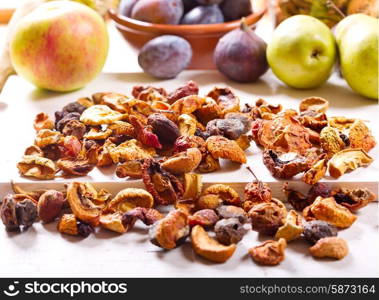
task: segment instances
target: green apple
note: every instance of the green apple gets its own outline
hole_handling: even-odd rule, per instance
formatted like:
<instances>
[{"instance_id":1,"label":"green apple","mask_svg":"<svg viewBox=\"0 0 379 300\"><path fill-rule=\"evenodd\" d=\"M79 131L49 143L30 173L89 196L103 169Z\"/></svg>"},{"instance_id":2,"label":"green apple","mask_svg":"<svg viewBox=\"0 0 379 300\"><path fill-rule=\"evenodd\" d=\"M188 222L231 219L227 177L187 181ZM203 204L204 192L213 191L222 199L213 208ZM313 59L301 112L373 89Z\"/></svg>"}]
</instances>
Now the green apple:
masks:
<instances>
[{"instance_id":1,"label":"green apple","mask_svg":"<svg viewBox=\"0 0 379 300\"><path fill-rule=\"evenodd\" d=\"M289 18L282 22L275 30L272 39L267 48L267 58L270 66L275 75L286 84L294 88L305 89L317 87L326 81L329 77L336 59L336 47L335 40L331 31L326 25L314 17L303 15L297 15Z\"/></svg>"},{"instance_id":2,"label":"green apple","mask_svg":"<svg viewBox=\"0 0 379 300\"><path fill-rule=\"evenodd\" d=\"M356 14L347 17L338 24L335 32L340 55L340 66L342 74L350 87L356 92L366 97L374 99L378 99L378 46L379 24L377 18L361 14Z\"/></svg>"},{"instance_id":3,"label":"green apple","mask_svg":"<svg viewBox=\"0 0 379 300\"><path fill-rule=\"evenodd\" d=\"M80 3L71 1L50 1L42 4L20 20L16 26L10 42L10 55L12 63L17 73L37 86L41 88L57 91L71 91L82 87L92 80L101 71L106 59L108 51L108 35L106 25L100 15L92 9Z\"/></svg>"}]
</instances>

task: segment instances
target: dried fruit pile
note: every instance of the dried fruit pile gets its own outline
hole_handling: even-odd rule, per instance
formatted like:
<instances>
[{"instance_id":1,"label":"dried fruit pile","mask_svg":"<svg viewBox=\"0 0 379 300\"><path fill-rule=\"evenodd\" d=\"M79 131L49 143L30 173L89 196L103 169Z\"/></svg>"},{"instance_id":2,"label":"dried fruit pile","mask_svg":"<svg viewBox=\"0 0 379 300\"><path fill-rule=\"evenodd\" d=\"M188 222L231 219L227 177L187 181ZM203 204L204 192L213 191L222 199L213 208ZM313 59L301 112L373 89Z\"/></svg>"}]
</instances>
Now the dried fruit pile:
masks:
<instances>
[{"instance_id":1,"label":"dried fruit pile","mask_svg":"<svg viewBox=\"0 0 379 300\"><path fill-rule=\"evenodd\" d=\"M346 228L351 226L358 217L353 213L375 199L375 195L367 189L330 189L327 185L320 183L312 186L306 196L285 186L289 211L282 201L272 198L270 188L265 184L257 180L247 184L242 199L232 187L222 184L215 184L202 189L201 174L187 173L179 179L172 175L165 176L160 164L151 160L143 166L144 178L149 181L147 190L136 188L126 188L118 192L114 197L105 189L97 190L90 183L76 182L69 183L64 191L48 190L26 191L13 184L14 194L9 194L4 198L0 212L1 218L8 231L16 231L25 230L38 220L48 223L58 220L58 231L63 234L85 237L102 228L122 234L129 232L138 220L149 226L148 232L151 243L166 250L176 248L190 237L193 250L199 255L211 261L222 263L229 259L235 251L238 244L251 229L276 239L267 241L248 250L254 261L264 265L276 265L285 259L285 247L293 240L302 238L313 245L308 249L312 256L341 259L349 253L346 241L337 237L337 228ZM175 208L165 215L160 209L162 205L172 201Z\"/></svg>"},{"instance_id":2,"label":"dried fruit pile","mask_svg":"<svg viewBox=\"0 0 379 300\"><path fill-rule=\"evenodd\" d=\"M144 165L151 164L149 173L163 172L167 178L193 171L201 173L213 172L220 169L219 158L226 159L242 164L247 161L244 151L250 147L250 141L254 140L262 149L264 163L274 177L287 179L304 172L302 179L306 184L315 184L323 177L328 169L331 176L338 178L346 172L371 163L373 159L366 153L377 144L366 124L361 119L350 119L343 117L327 117L328 100L316 97L306 98L300 102L299 112L292 109L283 110L281 105L273 106L261 99L257 100L255 105L246 105L241 111L239 99L230 88L222 88L216 87L204 97L198 95L199 88L195 82L191 81L169 93L164 88L134 86L131 97L115 93L98 93L89 98L82 98L65 106L61 110L56 112L54 122L46 113L41 113L36 116L34 126L37 132L34 144L25 150L25 155L17 165L21 175L41 179L53 179L56 175L69 176L83 176L89 173L93 168L116 165L116 175L120 177L143 178L148 186L149 181L142 171ZM154 167L156 162L161 163L161 168Z\"/></svg>"}]
</instances>

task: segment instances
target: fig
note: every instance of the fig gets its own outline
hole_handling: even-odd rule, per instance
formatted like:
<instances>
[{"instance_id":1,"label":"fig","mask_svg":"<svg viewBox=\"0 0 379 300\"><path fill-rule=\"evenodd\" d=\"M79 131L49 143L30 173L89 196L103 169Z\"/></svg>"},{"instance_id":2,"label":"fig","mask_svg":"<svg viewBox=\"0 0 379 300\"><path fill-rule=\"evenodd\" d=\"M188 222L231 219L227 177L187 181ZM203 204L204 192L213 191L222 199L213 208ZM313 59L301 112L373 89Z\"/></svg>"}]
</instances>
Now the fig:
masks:
<instances>
[{"instance_id":1,"label":"fig","mask_svg":"<svg viewBox=\"0 0 379 300\"><path fill-rule=\"evenodd\" d=\"M266 43L251 30L247 25L244 19L242 19L240 28L234 30L228 33L220 39L216 47L214 55L214 60L217 67L220 72L230 79L239 82L254 82L267 71L268 67L266 56Z\"/></svg>"},{"instance_id":2,"label":"fig","mask_svg":"<svg viewBox=\"0 0 379 300\"><path fill-rule=\"evenodd\" d=\"M184 39L180 37L172 35L162 35L146 43L141 50L138 59L139 64L145 72L155 77L165 79L174 78L189 65L192 57L192 50L190 44Z\"/></svg>"},{"instance_id":3,"label":"fig","mask_svg":"<svg viewBox=\"0 0 379 300\"><path fill-rule=\"evenodd\" d=\"M184 10L182 0L139 0L133 7L131 13L131 17L138 20L158 24L179 24L181 18Z\"/></svg>"},{"instance_id":4,"label":"fig","mask_svg":"<svg viewBox=\"0 0 379 300\"><path fill-rule=\"evenodd\" d=\"M217 5L210 5L208 6L198 6L192 9L192 10L185 14L181 22L183 24L188 24L186 25L195 24L215 24L222 23L224 22L224 18L222 13L220 9Z\"/></svg>"},{"instance_id":5,"label":"fig","mask_svg":"<svg viewBox=\"0 0 379 300\"><path fill-rule=\"evenodd\" d=\"M224 16L226 21L238 20L239 19L243 17L247 16L253 12L252 7L251 0L225 0L221 3L220 7Z\"/></svg>"}]
</instances>

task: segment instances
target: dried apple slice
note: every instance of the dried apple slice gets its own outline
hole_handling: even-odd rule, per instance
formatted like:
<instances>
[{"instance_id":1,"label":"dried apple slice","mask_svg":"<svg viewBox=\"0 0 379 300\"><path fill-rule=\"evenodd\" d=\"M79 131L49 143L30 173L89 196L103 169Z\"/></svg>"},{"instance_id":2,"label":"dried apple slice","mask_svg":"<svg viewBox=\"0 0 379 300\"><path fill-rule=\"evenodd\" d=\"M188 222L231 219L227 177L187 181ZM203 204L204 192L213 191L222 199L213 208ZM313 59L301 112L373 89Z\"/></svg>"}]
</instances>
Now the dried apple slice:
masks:
<instances>
[{"instance_id":1,"label":"dried apple slice","mask_svg":"<svg viewBox=\"0 0 379 300\"><path fill-rule=\"evenodd\" d=\"M222 263L228 260L232 256L236 249L236 245L234 244L227 246L221 244L214 239L211 238L204 229L204 228L197 224L192 230L191 235L191 240L192 246L195 252L196 253L204 258L214 262Z\"/></svg>"},{"instance_id":2,"label":"dried apple slice","mask_svg":"<svg viewBox=\"0 0 379 300\"><path fill-rule=\"evenodd\" d=\"M107 212L125 212L130 210L136 207L141 207L150 208L153 206L154 202L153 196L145 190L137 188L127 188L120 191L109 203L106 209Z\"/></svg>"}]
</instances>

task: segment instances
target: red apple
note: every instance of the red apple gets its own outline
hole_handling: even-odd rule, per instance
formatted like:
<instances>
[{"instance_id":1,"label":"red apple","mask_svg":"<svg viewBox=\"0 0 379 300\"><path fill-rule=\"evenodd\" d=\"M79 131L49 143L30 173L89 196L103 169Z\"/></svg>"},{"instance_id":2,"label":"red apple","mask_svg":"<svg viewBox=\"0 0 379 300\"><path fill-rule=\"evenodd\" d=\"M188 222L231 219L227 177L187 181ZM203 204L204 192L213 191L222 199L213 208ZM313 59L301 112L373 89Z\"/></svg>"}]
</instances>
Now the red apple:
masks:
<instances>
[{"instance_id":1,"label":"red apple","mask_svg":"<svg viewBox=\"0 0 379 300\"><path fill-rule=\"evenodd\" d=\"M69 1L52 1L43 4L24 17L17 25L10 43L10 54L13 65L17 73L37 86L41 88L57 91L71 91L82 87L92 80L101 70L105 62L108 51L108 36L105 24L101 16L92 9L80 3Z\"/></svg>"}]
</instances>

